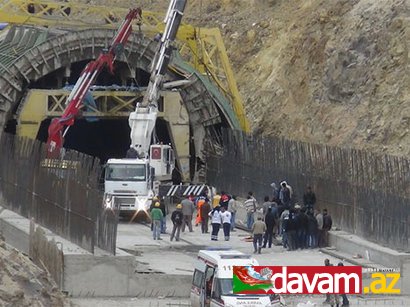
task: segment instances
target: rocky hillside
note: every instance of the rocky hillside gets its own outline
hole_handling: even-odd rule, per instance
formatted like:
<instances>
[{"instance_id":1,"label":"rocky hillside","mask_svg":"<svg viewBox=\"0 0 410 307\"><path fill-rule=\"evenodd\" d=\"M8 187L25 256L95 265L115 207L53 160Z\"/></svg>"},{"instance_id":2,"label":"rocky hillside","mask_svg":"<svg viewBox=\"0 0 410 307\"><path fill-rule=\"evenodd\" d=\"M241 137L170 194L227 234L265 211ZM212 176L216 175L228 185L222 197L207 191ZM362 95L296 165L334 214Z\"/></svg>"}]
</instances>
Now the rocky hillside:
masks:
<instances>
[{"instance_id":1,"label":"rocky hillside","mask_svg":"<svg viewBox=\"0 0 410 307\"><path fill-rule=\"evenodd\" d=\"M72 305L59 290L57 286L50 276L43 270L39 268L27 257L20 252L6 244L0 232L0 306L17 306L21 307L38 306L62 307Z\"/></svg>"},{"instance_id":2,"label":"rocky hillside","mask_svg":"<svg viewBox=\"0 0 410 307\"><path fill-rule=\"evenodd\" d=\"M279 135L294 139L333 145L350 146L399 155L410 156L410 95L409 44L410 40L409 25L410 15L409 0L343 0L339 1L317 0L189 0L185 20L197 25L221 28L252 127L255 132L270 135ZM138 1L143 8L166 11L168 1L158 0ZM116 0L117 5L130 6L132 1Z\"/></svg>"}]
</instances>

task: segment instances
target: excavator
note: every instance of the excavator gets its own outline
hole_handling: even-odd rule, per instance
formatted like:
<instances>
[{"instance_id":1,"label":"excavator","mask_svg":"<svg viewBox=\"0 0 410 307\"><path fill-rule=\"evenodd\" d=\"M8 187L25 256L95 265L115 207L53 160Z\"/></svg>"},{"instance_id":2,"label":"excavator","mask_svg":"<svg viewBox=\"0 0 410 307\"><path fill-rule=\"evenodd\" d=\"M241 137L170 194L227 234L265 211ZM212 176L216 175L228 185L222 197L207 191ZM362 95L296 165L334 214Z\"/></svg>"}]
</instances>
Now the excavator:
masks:
<instances>
[{"instance_id":1,"label":"excavator","mask_svg":"<svg viewBox=\"0 0 410 307\"><path fill-rule=\"evenodd\" d=\"M173 48L172 43L175 39L183 14L186 4L186 0L171 0L164 20L165 26L164 32L158 36L158 46L151 67L149 83L144 96L142 102L137 104L135 111L130 113L129 120L131 145L126 157L122 159L108 159L105 169L105 180L104 184L105 202L111 207L120 208L120 215L130 215L134 218L140 212L147 212L149 207L161 181L171 179L171 175L175 165L175 157L172 147L167 144L151 144L158 113L158 102L167 68L171 57ZM73 125L83 106L83 98L103 68L107 67L113 73L113 64L117 56L123 49L132 30L132 20L141 17L141 9L130 10L130 11L121 25L108 50L102 53L96 60L89 63L82 72L67 100L67 106L62 116L52 120L48 130L47 150L49 158L56 158L61 156L61 152L64 142L64 138L69 128Z\"/></svg>"}]
</instances>

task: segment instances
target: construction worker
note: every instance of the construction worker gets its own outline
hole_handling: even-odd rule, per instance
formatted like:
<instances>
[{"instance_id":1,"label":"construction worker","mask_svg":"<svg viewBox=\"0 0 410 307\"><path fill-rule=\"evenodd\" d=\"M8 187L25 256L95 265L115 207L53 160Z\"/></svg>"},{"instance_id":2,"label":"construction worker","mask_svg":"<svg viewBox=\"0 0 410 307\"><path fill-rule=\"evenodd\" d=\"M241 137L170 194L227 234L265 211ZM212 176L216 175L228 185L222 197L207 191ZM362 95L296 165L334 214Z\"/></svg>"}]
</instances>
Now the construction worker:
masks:
<instances>
[{"instance_id":1,"label":"construction worker","mask_svg":"<svg viewBox=\"0 0 410 307\"><path fill-rule=\"evenodd\" d=\"M198 226L201 222L202 221L201 208L205 202L205 199L203 198L199 198L197 202L197 216L195 222L195 226Z\"/></svg>"},{"instance_id":2,"label":"construction worker","mask_svg":"<svg viewBox=\"0 0 410 307\"><path fill-rule=\"evenodd\" d=\"M171 233L170 240L173 241L174 236L175 238L176 239L174 240L179 241L180 232L182 225L183 219L182 206L181 204L177 204L176 209L172 214L171 216L171 220L173 224L173 228Z\"/></svg>"},{"instance_id":3,"label":"construction worker","mask_svg":"<svg viewBox=\"0 0 410 307\"><path fill-rule=\"evenodd\" d=\"M156 202L160 201L159 200L159 196L154 196L151 202L150 209L149 207L149 212L153 211L152 210L155 206ZM153 222L151 218L151 231L153 231Z\"/></svg>"},{"instance_id":4,"label":"construction worker","mask_svg":"<svg viewBox=\"0 0 410 307\"><path fill-rule=\"evenodd\" d=\"M154 240L163 240L160 238L161 230L161 221L163 217L163 214L160 208L160 202L156 202L154 205L154 207L151 211L151 218L153 225L153 236Z\"/></svg>"}]
</instances>

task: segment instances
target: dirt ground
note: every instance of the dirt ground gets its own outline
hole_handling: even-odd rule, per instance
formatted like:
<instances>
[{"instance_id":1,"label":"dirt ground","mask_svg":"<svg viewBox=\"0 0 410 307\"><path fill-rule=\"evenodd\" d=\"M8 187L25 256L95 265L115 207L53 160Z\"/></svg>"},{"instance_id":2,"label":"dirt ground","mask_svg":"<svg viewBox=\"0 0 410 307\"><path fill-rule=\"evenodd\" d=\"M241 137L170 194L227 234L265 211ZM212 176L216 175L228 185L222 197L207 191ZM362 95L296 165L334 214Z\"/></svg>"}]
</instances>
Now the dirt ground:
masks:
<instances>
[{"instance_id":1,"label":"dirt ground","mask_svg":"<svg viewBox=\"0 0 410 307\"><path fill-rule=\"evenodd\" d=\"M0 306L38 307L42 306L59 307L70 306L70 302L65 297L59 290L57 286L49 274L35 265L29 258L17 250L6 244L0 233Z\"/></svg>"},{"instance_id":2,"label":"dirt ground","mask_svg":"<svg viewBox=\"0 0 410 307\"><path fill-rule=\"evenodd\" d=\"M220 28L232 63L253 131L267 135L278 135L293 139L325 144L369 149L376 152L410 156L410 138L409 41L410 0L344 0L338 1L316 0L189 0L184 20L195 25ZM128 7L136 5L148 10L165 11L169 1L157 0L130 1L122 0L86 1L82 2L115 5Z\"/></svg>"}]
</instances>

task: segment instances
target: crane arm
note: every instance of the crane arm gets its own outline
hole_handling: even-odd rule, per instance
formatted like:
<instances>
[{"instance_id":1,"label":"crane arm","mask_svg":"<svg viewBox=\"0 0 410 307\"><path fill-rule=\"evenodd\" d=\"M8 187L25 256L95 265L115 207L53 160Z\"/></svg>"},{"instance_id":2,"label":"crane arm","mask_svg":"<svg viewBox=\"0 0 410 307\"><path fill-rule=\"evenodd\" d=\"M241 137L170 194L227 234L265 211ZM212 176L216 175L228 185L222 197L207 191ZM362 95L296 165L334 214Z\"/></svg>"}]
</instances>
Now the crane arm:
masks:
<instances>
[{"instance_id":1,"label":"crane arm","mask_svg":"<svg viewBox=\"0 0 410 307\"><path fill-rule=\"evenodd\" d=\"M63 146L64 138L70 126L74 124L75 119L79 112L85 95L92 85L104 67L107 67L112 74L113 72L113 64L117 55L122 49L127 42L132 30L132 21L137 18L141 18L142 9L138 8L130 10L123 22L121 24L117 32L110 45L109 49L102 52L97 59L87 64L73 88L67 100L67 105L61 117L52 120L48 129L47 152L48 157L58 157L60 154L60 150Z\"/></svg>"},{"instance_id":2,"label":"crane arm","mask_svg":"<svg viewBox=\"0 0 410 307\"><path fill-rule=\"evenodd\" d=\"M142 107L138 106L135 111L130 114L129 119L129 123L131 130L130 139L131 137L131 147L136 149L141 154L147 157L151 139L152 133L155 126L157 116L159 93L162 88L163 82L173 49L172 44L176 37L177 32L180 25L187 0L171 0L168 9L166 16L164 21L166 25L163 33L159 41L159 45L155 54L151 67L151 73L149 83L144 97L142 103Z\"/></svg>"}]
</instances>

